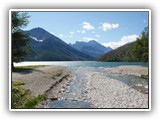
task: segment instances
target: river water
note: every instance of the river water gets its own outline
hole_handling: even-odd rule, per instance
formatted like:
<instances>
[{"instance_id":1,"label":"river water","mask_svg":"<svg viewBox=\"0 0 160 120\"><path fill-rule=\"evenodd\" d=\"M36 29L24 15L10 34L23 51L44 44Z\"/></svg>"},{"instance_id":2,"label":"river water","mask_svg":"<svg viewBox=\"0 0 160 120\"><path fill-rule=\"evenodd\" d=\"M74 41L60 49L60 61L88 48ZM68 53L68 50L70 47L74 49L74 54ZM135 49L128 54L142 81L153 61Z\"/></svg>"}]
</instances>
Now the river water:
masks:
<instances>
[{"instance_id":1,"label":"river water","mask_svg":"<svg viewBox=\"0 0 160 120\"><path fill-rule=\"evenodd\" d=\"M144 66L148 66L148 62L143 63L145 62L105 62L89 61L53 61L55 62L47 61L42 61L36 62L38 61L33 61L31 62L26 62L14 63L15 66L21 66L36 65L57 65L69 67L94 67L96 68L103 67L107 68L105 67L112 67L124 65L135 65Z\"/></svg>"},{"instance_id":2,"label":"river water","mask_svg":"<svg viewBox=\"0 0 160 120\"><path fill-rule=\"evenodd\" d=\"M15 66L19 66L38 65L58 65L67 67L72 73L74 77L74 80L70 82L70 86L67 90L63 92L61 98L57 100L50 101L49 103L49 107L52 108L92 108L92 104L87 96L87 84L89 84L89 81L87 77L87 73L91 72L95 72L101 75L102 76L108 77L122 82L128 85L134 89L145 94L148 94L148 80L132 75L123 74L115 76L115 74L110 74L112 73L107 74L105 71L105 68L114 67L124 65L122 66L129 65L133 65L144 66L148 67L148 63L138 62L106 62L86 61L63 61L61 62L24 62L16 64L15 65Z\"/></svg>"}]
</instances>

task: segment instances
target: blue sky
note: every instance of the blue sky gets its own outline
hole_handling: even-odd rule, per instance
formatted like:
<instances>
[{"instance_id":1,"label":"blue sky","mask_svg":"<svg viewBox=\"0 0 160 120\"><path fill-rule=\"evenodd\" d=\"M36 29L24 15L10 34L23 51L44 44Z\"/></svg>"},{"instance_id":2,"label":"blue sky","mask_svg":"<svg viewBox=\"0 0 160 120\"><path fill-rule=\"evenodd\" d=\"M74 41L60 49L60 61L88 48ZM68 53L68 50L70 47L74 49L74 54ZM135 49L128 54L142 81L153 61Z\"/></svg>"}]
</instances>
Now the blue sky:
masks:
<instances>
[{"instance_id":1,"label":"blue sky","mask_svg":"<svg viewBox=\"0 0 160 120\"><path fill-rule=\"evenodd\" d=\"M30 16L29 21L30 21L28 25L24 30L29 30L36 27L40 27L43 28L49 32L60 38L67 43L74 43L77 41L86 41L95 40L105 46L109 46L113 48L114 49L129 42L131 42L135 41L138 36L140 36L141 33L144 28L144 27L148 26L148 12L27 12Z\"/></svg>"}]
</instances>

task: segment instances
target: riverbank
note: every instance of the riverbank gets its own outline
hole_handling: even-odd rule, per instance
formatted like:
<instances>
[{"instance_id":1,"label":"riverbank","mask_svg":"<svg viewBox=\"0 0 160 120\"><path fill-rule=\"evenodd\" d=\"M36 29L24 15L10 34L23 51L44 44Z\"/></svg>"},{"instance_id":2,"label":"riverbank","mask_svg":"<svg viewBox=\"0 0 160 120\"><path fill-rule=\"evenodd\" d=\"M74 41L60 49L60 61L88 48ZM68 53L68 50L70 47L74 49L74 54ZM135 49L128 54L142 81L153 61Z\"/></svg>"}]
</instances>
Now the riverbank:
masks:
<instances>
[{"instance_id":1,"label":"riverbank","mask_svg":"<svg viewBox=\"0 0 160 120\"><path fill-rule=\"evenodd\" d=\"M91 108L148 108L148 94L144 94L140 92L128 85L123 82L106 75L111 74L117 76L124 74L139 76L146 74L148 74L148 68L139 66L121 66L109 68L100 68L96 69L91 67L85 68L87 67L82 67L72 68L68 69L67 67L57 66L45 66L37 68L30 69L19 72L12 72L12 81L23 81L26 83L23 87L30 90L32 96L45 95L48 100L55 100L54 104L60 104L62 101L65 109L65 103L66 101L66 106L70 108L69 104L73 106L74 101L74 107L76 107L75 103L80 103L84 108L88 105L87 101L92 104ZM45 101L37 107L42 108L49 107L49 101ZM52 105L58 107L63 107L62 105L58 106L56 105Z\"/></svg>"},{"instance_id":2,"label":"riverbank","mask_svg":"<svg viewBox=\"0 0 160 120\"><path fill-rule=\"evenodd\" d=\"M18 70L18 72L12 72L12 81L17 81L15 82L22 81L26 84L22 85L22 87L29 90L31 92L31 96L45 95L47 99L54 99L52 100L58 99L63 91L65 91L65 90L69 84L69 81L70 83L72 77L70 72L66 67L58 66L42 66L44 67L39 67L32 69L28 68L30 67L24 69L24 67L22 70Z\"/></svg>"},{"instance_id":3,"label":"riverbank","mask_svg":"<svg viewBox=\"0 0 160 120\"><path fill-rule=\"evenodd\" d=\"M109 77L103 76L105 73L108 74L113 74L118 76L120 74L126 74L140 76L143 74L148 74L148 69L147 67L135 66L118 66L120 67L106 68L105 69L102 75L100 72L88 72L87 74L90 81L88 85L88 97L93 105L92 107L95 108L148 108L148 94L145 94L141 93L124 83L115 79L113 79Z\"/></svg>"},{"instance_id":4,"label":"riverbank","mask_svg":"<svg viewBox=\"0 0 160 120\"><path fill-rule=\"evenodd\" d=\"M140 76L141 77L143 75L148 75L148 67L138 66L130 66L126 65L128 66L122 66L107 68L105 68L105 70L107 73L118 74L127 74L131 75Z\"/></svg>"}]
</instances>

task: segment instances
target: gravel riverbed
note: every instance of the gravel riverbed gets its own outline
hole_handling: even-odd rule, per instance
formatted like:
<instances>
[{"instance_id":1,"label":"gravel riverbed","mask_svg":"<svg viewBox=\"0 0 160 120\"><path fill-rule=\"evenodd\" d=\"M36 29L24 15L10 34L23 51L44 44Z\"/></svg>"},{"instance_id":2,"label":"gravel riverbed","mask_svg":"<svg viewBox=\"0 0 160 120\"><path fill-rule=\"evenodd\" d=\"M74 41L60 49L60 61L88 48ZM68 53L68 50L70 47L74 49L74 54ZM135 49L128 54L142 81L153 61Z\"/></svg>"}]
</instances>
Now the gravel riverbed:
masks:
<instances>
[{"instance_id":1,"label":"gravel riverbed","mask_svg":"<svg viewBox=\"0 0 160 120\"><path fill-rule=\"evenodd\" d=\"M90 79L90 81L88 85L88 97L93 105L93 108L148 108L148 94L145 94L141 93L120 81L103 76L96 72L88 73L88 79Z\"/></svg>"},{"instance_id":2,"label":"gravel riverbed","mask_svg":"<svg viewBox=\"0 0 160 120\"><path fill-rule=\"evenodd\" d=\"M49 99L55 100L61 100L61 103L63 102L64 105L67 104L67 107L72 107L73 103L72 102L72 106L69 106L70 104L68 100L70 100L74 101L74 108L76 108L75 100L76 101L84 108L85 108L86 103L81 102L87 100L87 102L91 103L91 108L148 108L148 94L144 94L134 89L130 86L122 82L111 77L106 76L105 74L110 74L114 75L125 74L131 75L140 76L143 74L148 74L148 68L146 67L134 66L122 66L110 68L101 68L98 70L91 68L87 68L68 69L67 67L57 66L44 66L46 67L37 68L31 71L25 71L20 73L16 72L12 72L12 79L13 81L17 81L21 80L27 83L24 86L25 88L30 90L32 95L36 96L40 94L46 94ZM62 70L63 74L58 77L53 78L52 76L53 72L58 70ZM58 101L55 101L54 104L60 104ZM73 71L76 76L73 77ZM63 78L65 79L61 81L62 77ZM57 107L59 107L56 105L52 105ZM84 88L79 88L82 87ZM81 95L82 92L82 97Z\"/></svg>"}]
</instances>

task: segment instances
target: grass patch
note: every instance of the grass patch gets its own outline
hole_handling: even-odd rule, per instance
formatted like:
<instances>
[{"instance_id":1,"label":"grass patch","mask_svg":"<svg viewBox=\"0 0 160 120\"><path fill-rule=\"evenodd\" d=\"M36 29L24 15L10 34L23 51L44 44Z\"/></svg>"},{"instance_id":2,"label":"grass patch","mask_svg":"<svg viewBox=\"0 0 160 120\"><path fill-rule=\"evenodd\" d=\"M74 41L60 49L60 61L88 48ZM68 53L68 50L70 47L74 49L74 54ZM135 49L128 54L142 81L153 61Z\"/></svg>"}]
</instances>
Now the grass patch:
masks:
<instances>
[{"instance_id":1,"label":"grass patch","mask_svg":"<svg viewBox=\"0 0 160 120\"><path fill-rule=\"evenodd\" d=\"M35 108L38 103L44 100L45 100L45 96L43 95L39 95L36 97L31 97L31 93L30 90L28 90L24 89L21 85L22 85L26 84L22 81L17 81L19 82L12 81L12 98L11 103L12 109L21 108Z\"/></svg>"},{"instance_id":2,"label":"grass patch","mask_svg":"<svg viewBox=\"0 0 160 120\"><path fill-rule=\"evenodd\" d=\"M12 85L14 87L22 85L25 85L26 83L22 81L18 81L14 82L13 80Z\"/></svg>"},{"instance_id":3,"label":"grass patch","mask_svg":"<svg viewBox=\"0 0 160 120\"><path fill-rule=\"evenodd\" d=\"M30 99L28 99L24 105L24 108L35 108L38 103L44 100L45 100L46 97L43 95L39 95L36 97L34 97Z\"/></svg>"},{"instance_id":4,"label":"grass patch","mask_svg":"<svg viewBox=\"0 0 160 120\"><path fill-rule=\"evenodd\" d=\"M147 75L141 75L141 78L148 79L150 77Z\"/></svg>"},{"instance_id":5,"label":"grass patch","mask_svg":"<svg viewBox=\"0 0 160 120\"><path fill-rule=\"evenodd\" d=\"M12 92L16 93L20 92L21 94L25 92L25 89L21 87L21 85L25 85L25 82L21 81L15 81L17 82L13 81L12 82Z\"/></svg>"},{"instance_id":6,"label":"grass patch","mask_svg":"<svg viewBox=\"0 0 160 120\"><path fill-rule=\"evenodd\" d=\"M19 66L14 68L23 69L33 69L43 67L47 66L45 65L33 65L29 66Z\"/></svg>"},{"instance_id":7,"label":"grass patch","mask_svg":"<svg viewBox=\"0 0 160 120\"><path fill-rule=\"evenodd\" d=\"M30 72L35 69L38 68L45 67L47 65L33 65L29 66L20 66L16 67L11 71L16 72L21 72L26 71Z\"/></svg>"},{"instance_id":8,"label":"grass patch","mask_svg":"<svg viewBox=\"0 0 160 120\"><path fill-rule=\"evenodd\" d=\"M55 79L57 77L61 76L63 74L63 70L56 70L52 72L52 78Z\"/></svg>"}]
</instances>

